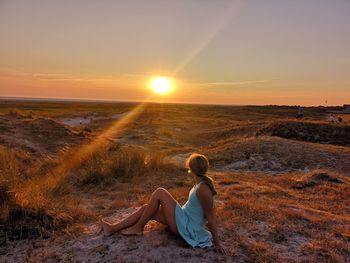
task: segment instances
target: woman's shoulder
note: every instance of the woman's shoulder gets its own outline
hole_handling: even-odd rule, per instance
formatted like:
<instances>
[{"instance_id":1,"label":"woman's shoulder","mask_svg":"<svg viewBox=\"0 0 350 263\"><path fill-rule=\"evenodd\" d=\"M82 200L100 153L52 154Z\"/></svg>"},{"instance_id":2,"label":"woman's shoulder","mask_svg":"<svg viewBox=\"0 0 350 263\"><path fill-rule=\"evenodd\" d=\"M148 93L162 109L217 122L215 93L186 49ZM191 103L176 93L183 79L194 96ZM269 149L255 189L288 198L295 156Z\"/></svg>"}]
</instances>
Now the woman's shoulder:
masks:
<instances>
[{"instance_id":1,"label":"woman's shoulder","mask_svg":"<svg viewBox=\"0 0 350 263\"><path fill-rule=\"evenodd\" d=\"M211 197L212 199L213 195L212 192L210 188L207 184L208 183L203 182L200 182L197 187L196 192L196 193L198 197L203 196Z\"/></svg>"}]
</instances>

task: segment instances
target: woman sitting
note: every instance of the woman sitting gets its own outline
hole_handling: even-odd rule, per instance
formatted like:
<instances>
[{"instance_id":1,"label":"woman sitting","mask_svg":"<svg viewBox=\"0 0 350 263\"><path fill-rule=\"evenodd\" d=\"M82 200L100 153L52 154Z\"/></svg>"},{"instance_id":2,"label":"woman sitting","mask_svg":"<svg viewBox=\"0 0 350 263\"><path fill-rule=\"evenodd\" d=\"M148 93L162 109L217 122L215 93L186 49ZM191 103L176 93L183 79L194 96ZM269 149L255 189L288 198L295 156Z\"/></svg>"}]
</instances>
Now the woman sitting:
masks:
<instances>
[{"instance_id":1,"label":"woman sitting","mask_svg":"<svg viewBox=\"0 0 350 263\"><path fill-rule=\"evenodd\" d=\"M214 197L217 193L214 186L213 181L207 174L209 163L206 157L200 154L192 154L187 160L188 173L194 180L195 184L190 191L188 200L182 208L169 192L163 188L159 188L154 191L151 196L148 203L132 214L120 222L115 224L111 224L102 219L101 223L106 236L119 231L124 235L142 235L144 227L149 220L155 220L169 227L174 234L180 235L190 246L204 248L214 245L217 251L224 254L228 254L226 250L221 244L218 235L215 216ZM204 227L207 221L210 232Z\"/></svg>"}]
</instances>

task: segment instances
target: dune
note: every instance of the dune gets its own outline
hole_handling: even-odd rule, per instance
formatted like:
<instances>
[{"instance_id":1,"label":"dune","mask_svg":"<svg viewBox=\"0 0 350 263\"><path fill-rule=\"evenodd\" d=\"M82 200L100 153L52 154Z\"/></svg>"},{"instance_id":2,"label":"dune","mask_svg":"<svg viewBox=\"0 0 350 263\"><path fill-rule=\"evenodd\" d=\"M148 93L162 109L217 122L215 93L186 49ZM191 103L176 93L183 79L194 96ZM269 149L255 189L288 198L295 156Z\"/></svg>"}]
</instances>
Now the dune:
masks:
<instances>
[{"instance_id":1,"label":"dune","mask_svg":"<svg viewBox=\"0 0 350 263\"><path fill-rule=\"evenodd\" d=\"M165 105L149 104L135 121L129 123L121 133L106 140L105 144L88 154L81 163L77 162L61 180L49 180L61 176L54 173L56 167L69 160L80 147L91 142L112 125L124 118L134 105L118 104L80 104L74 108L74 104L55 104L54 111L45 103L46 107L23 102L23 107L14 112L0 115L0 262L54 262L58 261L93 262L314 262L345 262L350 256L349 246L350 202L350 152L347 135L349 127L347 123L329 123L323 108L309 108L308 120L294 121L295 107L255 106ZM153 221L148 224L143 237L126 237L117 233L106 238L100 230L98 220L104 217L111 221L119 220L147 201L152 191L158 187L167 188L180 204L184 203L193 184L184 168L184 162L191 152L201 152L208 156L211 164L210 175L214 178L219 193L215 201L221 240L232 253L226 258L211 249L193 249L163 226ZM27 193L22 193L22 189L32 189ZM83 124L79 122L89 116Z\"/></svg>"}]
</instances>

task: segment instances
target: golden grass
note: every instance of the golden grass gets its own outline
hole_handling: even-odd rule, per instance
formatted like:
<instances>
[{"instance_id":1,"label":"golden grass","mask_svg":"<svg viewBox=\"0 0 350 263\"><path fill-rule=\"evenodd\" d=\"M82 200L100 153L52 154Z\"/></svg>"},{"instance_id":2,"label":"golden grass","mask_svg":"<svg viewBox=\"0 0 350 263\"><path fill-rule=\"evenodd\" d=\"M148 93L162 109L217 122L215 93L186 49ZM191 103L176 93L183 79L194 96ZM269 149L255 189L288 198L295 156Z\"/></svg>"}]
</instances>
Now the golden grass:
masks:
<instances>
[{"instance_id":1,"label":"golden grass","mask_svg":"<svg viewBox=\"0 0 350 263\"><path fill-rule=\"evenodd\" d=\"M249 262L257 262L261 263L274 262L282 262L281 258L278 255L278 254L273 251L272 247L267 244L267 243L260 241L249 240L240 238L236 238L236 242L238 242L238 246L243 250L247 258L246 260Z\"/></svg>"},{"instance_id":2,"label":"golden grass","mask_svg":"<svg viewBox=\"0 0 350 263\"><path fill-rule=\"evenodd\" d=\"M88 158L77 172L80 175L73 179L78 180L80 184L99 184L101 183L106 184L116 181L130 180L131 177L138 176L143 176L143 174L160 169L164 169L167 166L164 162L164 155L160 153L147 153L142 147L124 147L114 146L110 148L106 147ZM66 179L69 181L72 179Z\"/></svg>"},{"instance_id":3,"label":"golden grass","mask_svg":"<svg viewBox=\"0 0 350 263\"><path fill-rule=\"evenodd\" d=\"M23 227L23 224L27 224L30 217L36 218L30 227L35 228L39 225L40 227L49 229L63 226L73 222L87 219L95 216L79 207L79 201L73 196L75 186L90 185L103 187L118 180L128 178L135 176L140 176L145 172L157 171L163 165L162 160L162 155L150 155L140 148L127 148L114 147L101 150L96 154L90 156L83 165L59 185L52 186L47 180L40 180L46 173L47 169L40 169L41 165L37 164L37 168L28 170L31 171L42 172L38 174L28 174L28 172L23 176L25 167L22 166L14 151L2 148L0 152L0 194L1 216L1 224L13 230ZM129 204L127 199L120 197L125 196L125 192L120 192L107 210L120 208ZM139 188L135 187L130 190L129 194L137 196L145 192L141 186ZM25 233L20 233L18 238L24 237L33 234L30 229ZM31 190L23 196L22 191L24 186ZM42 222L40 218L45 219ZM22 215L18 218L19 213Z\"/></svg>"},{"instance_id":4,"label":"golden grass","mask_svg":"<svg viewBox=\"0 0 350 263\"><path fill-rule=\"evenodd\" d=\"M223 201L219 204L218 215L225 229L226 235L232 239L237 251L246 255L248 261L259 262L277 262L286 261L290 262L303 260L310 261L343 262L350 254L348 226L350 224L349 209L347 205L350 201L349 179L337 173L321 170L315 170L307 174L299 173L293 173L281 175L264 175L252 173L241 173L219 174L215 176L220 186L219 195ZM303 189L294 189L294 180L308 180L321 172L329 174L333 178L340 179L343 183L325 182ZM238 181L238 184L230 184L226 182ZM334 191L322 191L322 189L334 189Z\"/></svg>"},{"instance_id":5,"label":"golden grass","mask_svg":"<svg viewBox=\"0 0 350 263\"><path fill-rule=\"evenodd\" d=\"M115 113L116 109L116 103L90 102L64 102L30 101L19 101L14 100L8 101L0 100L0 114L18 113L23 116L34 115L32 116L55 117L61 117L72 116L72 113L79 115L83 115L88 114L92 112L97 112L101 113L110 114ZM118 103L118 110L121 112L130 111L137 103Z\"/></svg>"},{"instance_id":6,"label":"golden grass","mask_svg":"<svg viewBox=\"0 0 350 263\"><path fill-rule=\"evenodd\" d=\"M93 151L86 151L83 159L74 159L75 150L67 151L59 155L42 158L36 161L20 152L4 148L0 148L0 198L7 208L1 219L15 229L15 223L23 225L29 217L44 218L50 223L46 224L36 218L32 225L63 230L73 237L83 232L82 221L110 215L118 209L142 205L147 202L153 190L164 186L182 205L186 200L193 183L184 170L165 163L164 159L168 153L182 153L197 150L209 154L211 162L215 168L237 161L263 157L267 160L281 160L282 168L271 169L271 164L258 169L253 162L250 170L212 172L218 191L216 206L219 225L219 232L225 243L234 251L235 259L248 262L299 262L303 261L344 262L350 255L349 241L350 207L350 182L345 172L349 164L343 157L350 153L347 147L309 143L266 136L250 137L260 126L275 119L282 120L294 115L296 108L260 107L243 107L189 106L168 105L162 109L163 118L159 118L160 106L151 104L141 115L142 121L129 125L127 135L150 139L141 146L122 146L117 143L98 144ZM47 116L70 116L75 108L79 114L97 110L97 105L57 105L48 105ZM20 114L26 115L30 110L39 115L43 104L32 104L20 107ZM11 209L19 207L25 216L19 222L9 218ZM57 180L60 170L54 169L58 164L71 161L65 175ZM311 121L323 123L324 114L318 109L309 109L315 111ZM108 114L113 112L113 105L105 104L100 111ZM24 183L30 190L26 196L21 195L21 187ZM321 173L326 173L330 177L317 177ZM309 166L310 171L304 171L305 164ZM129 104L124 108L133 109Z\"/></svg>"}]
</instances>

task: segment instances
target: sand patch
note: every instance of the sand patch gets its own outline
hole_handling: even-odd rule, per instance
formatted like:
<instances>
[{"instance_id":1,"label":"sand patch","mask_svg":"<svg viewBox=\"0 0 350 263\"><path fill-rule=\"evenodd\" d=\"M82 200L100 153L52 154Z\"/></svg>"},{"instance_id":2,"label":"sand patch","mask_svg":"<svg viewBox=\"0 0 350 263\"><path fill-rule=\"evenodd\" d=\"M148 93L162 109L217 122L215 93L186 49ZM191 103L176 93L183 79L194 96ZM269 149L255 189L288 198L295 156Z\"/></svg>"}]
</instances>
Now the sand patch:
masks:
<instances>
[{"instance_id":1,"label":"sand patch","mask_svg":"<svg viewBox=\"0 0 350 263\"><path fill-rule=\"evenodd\" d=\"M57 235L51 239L31 241L21 241L9 244L6 253L0 257L0 262L23 262L30 258L33 262L52 261L96 262L219 262L234 262L232 258L225 258L215 252L212 248L204 249L195 249L191 248L183 241L178 237L174 235L158 223L151 221L145 228L144 236L136 237L126 237L117 233L106 238L101 231L97 222L85 225L81 235L68 238L62 235ZM136 209L122 209L107 218L110 221L118 221Z\"/></svg>"},{"instance_id":2,"label":"sand patch","mask_svg":"<svg viewBox=\"0 0 350 263\"><path fill-rule=\"evenodd\" d=\"M185 167L185 163L187 158L193 153L191 152L187 153L183 153L170 156L165 158L165 162L167 162L175 165L182 168Z\"/></svg>"},{"instance_id":3,"label":"sand patch","mask_svg":"<svg viewBox=\"0 0 350 263\"><path fill-rule=\"evenodd\" d=\"M60 119L59 121L66 125L73 127L77 127L81 125L87 125L92 123L98 120L116 120L120 119L128 114L128 112L121 112L123 113L118 113L111 116L100 116L95 113L94 113L90 115L73 117Z\"/></svg>"},{"instance_id":4,"label":"sand patch","mask_svg":"<svg viewBox=\"0 0 350 263\"><path fill-rule=\"evenodd\" d=\"M35 118L19 116L5 115L0 117L0 144L10 148L20 149L31 153L38 154L56 153L63 148L78 144L86 140L84 133L75 132L61 123L49 118Z\"/></svg>"}]
</instances>

